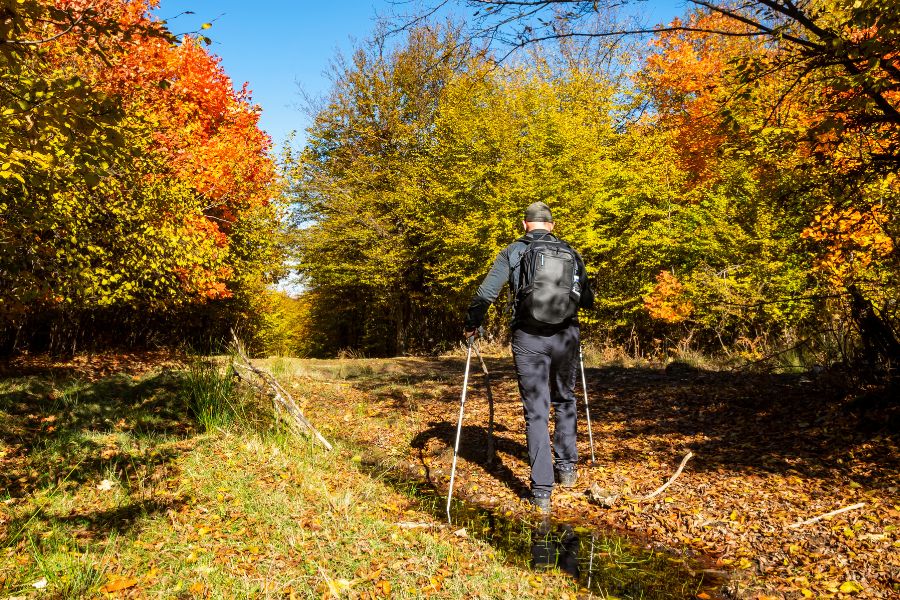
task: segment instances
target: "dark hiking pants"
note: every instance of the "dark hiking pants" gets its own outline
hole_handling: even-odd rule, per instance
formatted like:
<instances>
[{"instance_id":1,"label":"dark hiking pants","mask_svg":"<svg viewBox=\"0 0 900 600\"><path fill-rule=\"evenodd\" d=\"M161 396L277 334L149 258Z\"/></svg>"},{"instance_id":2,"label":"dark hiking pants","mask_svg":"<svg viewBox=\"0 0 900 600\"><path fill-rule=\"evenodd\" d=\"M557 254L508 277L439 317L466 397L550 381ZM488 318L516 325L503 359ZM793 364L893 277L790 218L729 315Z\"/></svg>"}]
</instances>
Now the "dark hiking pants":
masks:
<instances>
[{"instance_id":1,"label":"dark hiking pants","mask_svg":"<svg viewBox=\"0 0 900 600\"><path fill-rule=\"evenodd\" d=\"M527 333L521 329L513 330L512 347L520 394L523 402L528 450L531 469L531 489L534 496L549 497L554 483L554 466L561 471L572 470L577 462L576 431L576 401L574 391L578 365L579 331L578 326L573 324L558 332L546 335ZM549 411L552 404L555 415L555 426L552 455L549 431Z\"/></svg>"}]
</instances>

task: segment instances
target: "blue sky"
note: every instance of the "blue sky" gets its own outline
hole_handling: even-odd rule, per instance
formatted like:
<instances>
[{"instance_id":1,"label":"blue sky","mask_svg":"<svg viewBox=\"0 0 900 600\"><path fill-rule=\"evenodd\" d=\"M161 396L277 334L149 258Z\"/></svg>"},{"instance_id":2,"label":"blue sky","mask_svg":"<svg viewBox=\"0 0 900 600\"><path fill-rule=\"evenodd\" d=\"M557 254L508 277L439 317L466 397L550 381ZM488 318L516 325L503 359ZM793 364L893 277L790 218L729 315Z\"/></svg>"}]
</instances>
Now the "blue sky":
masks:
<instances>
[{"instance_id":1,"label":"blue sky","mask_svg":"<svg viewBox=\"0 0 900 600\"><path fill-rule=\"evenodd\" d=\"M169 20L169 28L176 33L198 30L203 22L212 22L212 27L203 33L213 40L210 50L221 58L225 70L237 87L248 81L255 102L262 106L261 124L279 146L290 130L302 130L309 122L298 106L301 102L298 84L309 94L319 95L327 91L330 85L325 72L338 49L348 55L354 46L353 40L364 40L374 28L375 6L387 3L370 0L295 1L261 0L254 2L231 0L161 0L156 15ZM194 15L175 16L186 10L194 11Z\"/></svg>"},{"instance_id":2,"label":"blue sky","mask_svg":"<svg viewBox=\"0 0 900 600\"><path fill-rule=\"evenodd\" d=\"M393 5L387 0L259 0L255 2L232 0L161 0L156 14L169 21L170 29L176 33L198 30L203 22L212 22L214 26L205 32L213 41L211 51L220 57L225 70L239 88L246 80L253 92L254 101L262 107L261 125L273 138L276 144L281 145L291 130L302 131L310 122L299 106L302 102L298 85L314 97L328 92L330 82L326 74L331 61L338 51L350 54L356 43L369 37L374 28L376 15L390 13ZM685 0L649 0L638 4L655 21L662 21L684 12ZM176 17L179 13L189 10L196 14Z\"/></svg>"}]
</instances>

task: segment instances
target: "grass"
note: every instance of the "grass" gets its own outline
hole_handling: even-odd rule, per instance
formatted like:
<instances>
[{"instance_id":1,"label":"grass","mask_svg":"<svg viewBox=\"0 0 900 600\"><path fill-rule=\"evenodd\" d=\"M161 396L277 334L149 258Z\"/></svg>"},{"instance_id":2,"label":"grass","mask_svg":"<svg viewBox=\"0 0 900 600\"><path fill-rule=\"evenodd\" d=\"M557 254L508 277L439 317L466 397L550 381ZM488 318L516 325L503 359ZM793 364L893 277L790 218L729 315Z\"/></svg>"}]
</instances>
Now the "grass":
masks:
<instances>
[{"instance_id":1,"label":"grass","mask_svg":"<svg viewBox=\"0 0 900 600\"><path fill-rule=\"evenodd\" d=\"M188 394L188 403L195 418L205 431L209 431L228 426L233 424L239 412L236 387L230 365L223 374L219 365L214 362L197 360L190 365L184 380L185 388Z\"/></svg>"},{"instance_id":2,"label":"grass","mask_svg":"<svg viewBox=\"0 0 900 600\"><path fill-rule=\"evenodd\" d=\"M538 577L523 567L508 564L487 544L459 537L390 484L357 468L352 451L339 443L331 453L277 429L263 407L235 390L232 380L211 363L197 363L185 370L152 371L139 376L121 374L92 381L47 374L0 379L0 596L91 597L116 590L139 597L283 598L358 597L409 597L480 598L575 597L574 581L555 572ZM379 364L351 365L337 361L333 368L347 378L357 373L378 373ZM402 523L420 523L421 527L405 528Z\"/></svg>"}]
</instances>

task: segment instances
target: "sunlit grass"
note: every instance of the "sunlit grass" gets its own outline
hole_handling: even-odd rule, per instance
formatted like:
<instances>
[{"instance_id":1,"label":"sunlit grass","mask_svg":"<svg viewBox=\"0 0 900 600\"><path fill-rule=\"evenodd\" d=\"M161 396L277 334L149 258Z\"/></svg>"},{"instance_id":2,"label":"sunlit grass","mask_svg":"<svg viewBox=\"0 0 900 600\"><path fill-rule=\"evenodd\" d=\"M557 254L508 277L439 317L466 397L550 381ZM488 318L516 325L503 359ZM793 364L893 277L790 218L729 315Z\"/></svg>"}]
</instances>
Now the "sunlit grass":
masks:
<instances>
[{"instance_id":1,"label":"sunlit grass","mask_svg":"<svg viewBox=\"0 0 900 600\"><path fill-rule=\"evenodd\" d=\"M153 597L320 597L334 587L348 594L397 597L502 598L574 596L575 584L563 576L544 577L538 588L527 570L503 564L488 545L457 537L432 516L411 506L407 497L384 482L356 469L349 452L340 444L330 453L273 425L273 419L253 416L225 370L205 365L180 373L158 373L139 378L118 376L95 382L30 379L0 382L0 414L4 419L4 455L12 466L4 475L0 516L0 597L38 594L62 598L94 597L117 583ZM405 530L398 523L427 522L424 529ZM252 409L263 414L269 407L264 400Z\"/></svg>"}]
</instances>

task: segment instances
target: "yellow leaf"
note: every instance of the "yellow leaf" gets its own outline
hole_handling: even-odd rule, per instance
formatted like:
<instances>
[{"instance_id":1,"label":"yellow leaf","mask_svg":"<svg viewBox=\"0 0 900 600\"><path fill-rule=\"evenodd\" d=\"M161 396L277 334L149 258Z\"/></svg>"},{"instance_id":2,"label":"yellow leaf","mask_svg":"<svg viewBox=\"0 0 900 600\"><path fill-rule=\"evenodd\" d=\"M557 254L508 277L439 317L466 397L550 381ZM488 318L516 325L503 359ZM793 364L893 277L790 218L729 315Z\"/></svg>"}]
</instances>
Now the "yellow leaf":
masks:
<instances>
[{"instance_id":1,"label":"yellow leaf","mask_svg":"<svg viewBox=\"0 0 900 600\"><path fill-rule=\"evenodd\" d=\"M696 599L703 600L710 600L711 596L705 592L701 592L696 595Z\"/></svg>"},{"instance_id":2,"label":"yellow leaf","mask_svg":"<svg viewBox=\"0 0 900 600\"><path fill-rule=\"evenodd\" d=\"M380 580L382 581L377 582L376 587L380 590L382 594L386 596L390 595L391 591L391 585L389 581L385 580Z\"/></svg>"},{"instance_id":3,"label":"yellow leaf","mask_svg":"<svg viewBox=\"0 0 900 600\"><path fill-rule=\"evenodd\" d=\"M839 591L843 593L854 593L858 592L863 591L862 586L858 583L854 581L846 581L839 587Z\"/></svg>"},{"instance_id":4,"label":"yellow leaf","mask_svg":"<svg viewBox=\"0 0 900 600\"><path fill-rule=\"evenodd\" d=\"M802 588L800 591L802 595L806 598L812 598L815 594L810 590L806 588Z\"/></svg>"}]
</instances>

